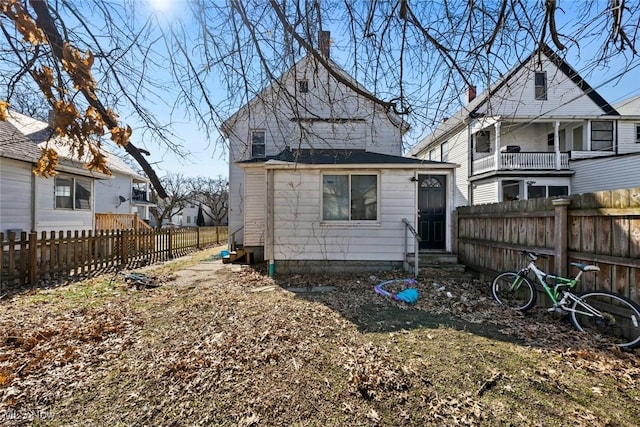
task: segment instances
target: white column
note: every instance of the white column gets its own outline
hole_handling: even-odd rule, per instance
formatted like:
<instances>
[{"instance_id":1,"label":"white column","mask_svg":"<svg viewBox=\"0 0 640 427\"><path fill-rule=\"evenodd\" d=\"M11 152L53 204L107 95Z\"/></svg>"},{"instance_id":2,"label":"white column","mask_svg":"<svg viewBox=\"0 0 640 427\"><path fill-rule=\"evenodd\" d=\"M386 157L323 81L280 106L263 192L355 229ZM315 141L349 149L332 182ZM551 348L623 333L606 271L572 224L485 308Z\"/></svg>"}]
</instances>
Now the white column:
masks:
<instances>
[{"instance_id":1,"label":"white column","mask_svg":"<svg viewBox=\"0 0 640 427\"><path fill-rule=\"evenodd\" d=\"M501 137L501 123L502 122L498 121L494 124L496 136L495 134L495 151L494 155L495 163L495 170L499 170L500 168L500 159Z\"/></svg>"},{"instance_id":2,"label":"white column","mask_svg":"<svg viewBox=\"0 0 640 427\"><path fill-rule=\"evenodd\" d=\"M559 138L559 129L560 123L561 122L557 121L554 124L554 139L555 161L555 169L560 171L561 167L561 156L559 144L560 143Z\"/></svg>"}]
</instances>

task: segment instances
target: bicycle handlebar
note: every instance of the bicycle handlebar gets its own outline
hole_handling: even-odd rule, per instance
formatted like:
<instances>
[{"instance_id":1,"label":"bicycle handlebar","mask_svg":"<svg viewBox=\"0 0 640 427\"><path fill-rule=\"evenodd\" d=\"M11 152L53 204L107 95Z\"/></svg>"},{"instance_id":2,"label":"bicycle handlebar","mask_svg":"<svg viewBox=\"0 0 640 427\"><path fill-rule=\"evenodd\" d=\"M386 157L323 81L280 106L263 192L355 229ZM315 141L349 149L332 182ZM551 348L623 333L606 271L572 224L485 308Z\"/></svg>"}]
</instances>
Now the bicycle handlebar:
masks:
<instances>
[{"instance_id":1,"label":"bicycle handlebar","mask_svg":"<svg viewBox=\"0 0 640 427\"><path fill-rule=\"evenodd\" d=\"M521 250L520 253L521 255L525 255L527 256L533 261L540 257L543 258L548 258L548 255L535 252L526 250Z\"/></svg>"}]
</instances>

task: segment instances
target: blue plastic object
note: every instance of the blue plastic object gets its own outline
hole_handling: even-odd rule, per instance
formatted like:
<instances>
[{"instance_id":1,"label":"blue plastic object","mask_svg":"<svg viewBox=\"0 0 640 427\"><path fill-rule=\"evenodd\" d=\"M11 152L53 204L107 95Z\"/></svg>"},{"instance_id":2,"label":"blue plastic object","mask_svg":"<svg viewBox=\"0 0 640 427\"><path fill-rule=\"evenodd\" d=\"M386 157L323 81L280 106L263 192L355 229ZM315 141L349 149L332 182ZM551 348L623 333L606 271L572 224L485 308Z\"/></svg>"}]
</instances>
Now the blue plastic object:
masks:
<instances>
[{"instance_id":1,"label":"blue plastic object","mask_svg":"<svg viewBox=\"0 0 640 427\"><path fill-rule=\"evenodd\" d=\"M414 288L407 288L397 293L393 293L388 291L384 289L384 286L395 283L403 283L407 286L414 286L418 283L413 279L394 279L385 281L374 287L375 292L382 296L389 297L396 301L404 302L408 304L412 304L418 301L419 294L418 290Z\"/></svg>"}]
</instances>

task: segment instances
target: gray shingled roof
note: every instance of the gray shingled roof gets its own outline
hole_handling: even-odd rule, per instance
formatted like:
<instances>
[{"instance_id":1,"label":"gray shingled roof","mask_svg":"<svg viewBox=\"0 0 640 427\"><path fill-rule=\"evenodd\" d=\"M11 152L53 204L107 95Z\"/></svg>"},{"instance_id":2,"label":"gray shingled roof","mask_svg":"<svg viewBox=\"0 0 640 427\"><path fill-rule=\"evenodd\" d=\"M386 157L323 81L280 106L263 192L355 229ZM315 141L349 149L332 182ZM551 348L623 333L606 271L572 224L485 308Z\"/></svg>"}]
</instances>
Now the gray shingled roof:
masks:
<instances>
[{"instance_id":1,"label":"gray shingled roof","mask_svg":"<svg viewBox=\"0 0 640 427\"><path fill-rule=\"evenodd\" d=\"M276 155L263 158L254 159L238 162L242 164L266 162L270 160L288 162L300 164L322 165L335 164L411 164L415 165L430 164L444 164L446 163L407 157L398 156L369 152L365 150L357 149L321 149L317 150L309 149L302 149L298 150L284 150Z\"/></svg>"},{"instance_id":2,"label":"gray shingled roof","mask_svg":"<svg viewBox=\"0 0 640 427\"><path fill-rule=\"evenodd\" d=\"M0 157L10 158L15 160L19 160L31 163L37 161L40 155L41 149L37 145L18 130L15 126L8 122L4 121L0 121Z\"/></svg>"}]
</instances>

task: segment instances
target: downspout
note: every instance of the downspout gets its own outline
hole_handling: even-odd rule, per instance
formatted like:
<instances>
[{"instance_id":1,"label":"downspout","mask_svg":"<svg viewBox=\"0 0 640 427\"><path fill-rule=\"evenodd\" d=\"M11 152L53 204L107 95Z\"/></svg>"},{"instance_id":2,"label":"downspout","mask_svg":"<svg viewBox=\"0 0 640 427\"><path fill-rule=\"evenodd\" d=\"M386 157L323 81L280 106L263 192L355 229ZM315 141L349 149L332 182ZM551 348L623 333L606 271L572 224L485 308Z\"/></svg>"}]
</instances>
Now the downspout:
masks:
<instances>
[{"instance_id":1,"label":"downspout","mask_svg":"<svg viewBox=\"0 0 640 427\"><path fill-rule=\"evenodd\" d=\"M268 271L269 277L273 277L275 273L274 246L274 169L267 169L267 190L266 194L267 198L266 203L265 239L265 257L268 261Z\"/></svg>"},{"instance_id":2,"label":"downspout","mask_svg":"<svg viewBox=\"0 0 640 427\"><path fill-rule=\"evenodd\" d=\"M30 231L35 232L36 230L36 221L35 216L37 211L36 208L36 204L37 200L36 195L36 175L31 172L31 197L30 210L31 208L30 217ZM35 167L35 164L32 166Z\"/></svg>"}]
</instances>

